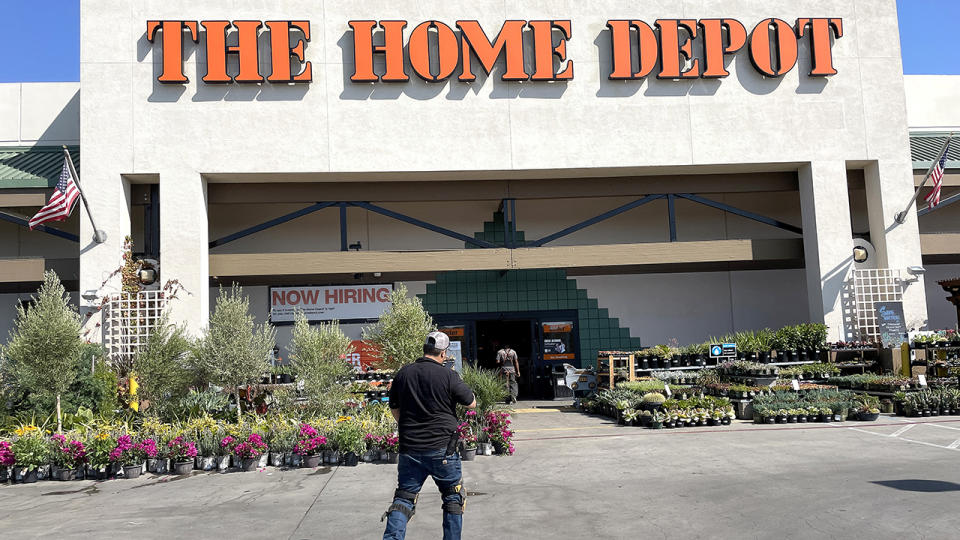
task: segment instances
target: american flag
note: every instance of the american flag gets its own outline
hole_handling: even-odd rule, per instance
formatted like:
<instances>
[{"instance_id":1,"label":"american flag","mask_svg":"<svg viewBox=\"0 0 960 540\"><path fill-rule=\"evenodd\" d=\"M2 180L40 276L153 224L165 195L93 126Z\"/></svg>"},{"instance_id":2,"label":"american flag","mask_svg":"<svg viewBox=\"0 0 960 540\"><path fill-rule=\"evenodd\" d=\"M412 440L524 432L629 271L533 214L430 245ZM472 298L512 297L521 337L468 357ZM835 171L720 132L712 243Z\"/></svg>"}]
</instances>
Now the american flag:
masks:
<instances>
[{"instance_id":1,"label":"american flag","mask_svg":"<svg viewBox=\"0 0 960 540\"><path fill-rule=\"evenodd\" d=\"M934 208L940 203L942 183L948 153L949 153L950 142L948 141L945 151L931 173L931 177L933 181L933 186L932 190L925 198L925 200L928 204L930 209Z\"/></svg>"},{"instance_id":2,"label":"american flag","mask_svg":"<svg viewBox=\"0 0 960 540\"><path fill-rule=\"evenodd\" d=\"M29 224L30 229L47 222L58 221L63 221L71 215L73 206L80 194L79 190L71 173L65 156L63 168L54 192L46 205L35 215L30 219Z\"/></svg>"}]
</instances>

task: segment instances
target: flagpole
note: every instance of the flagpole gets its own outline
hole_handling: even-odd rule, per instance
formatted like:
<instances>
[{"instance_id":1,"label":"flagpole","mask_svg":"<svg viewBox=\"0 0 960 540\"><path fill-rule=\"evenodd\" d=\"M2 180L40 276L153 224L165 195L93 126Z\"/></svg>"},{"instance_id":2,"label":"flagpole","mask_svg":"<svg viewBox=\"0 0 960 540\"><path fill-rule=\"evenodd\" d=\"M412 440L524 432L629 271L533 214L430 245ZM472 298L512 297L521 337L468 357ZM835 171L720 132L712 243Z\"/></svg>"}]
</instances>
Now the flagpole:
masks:
<instances>
[{"instance_id":1,"label":"flagpole","mask_svg":"<svg viewBox=\"0 0 960 540\"><path fill-rule=\"evenodd\" d=\"M933 161L920 185L916 189L915 193L903 211L898 213L895 217L895 221L899 224L905 223L907 215L909 211L916 201L920 194L922 189L931 175L941 158L947 150L954 136L954 132L950 134Z\"/></svg>"},{"instance_id":2,"label":"flagpole","mask_svg":"<svg viewBox=\"0 0 960 540\"><path fill-rule=\"evenodd\" d=\"M63 150L69 170L72 176L85 208L94 231L94 241L98 244L106 242L107 236L105 232L97 228L92 216L89 206L82 189L80 186L79 176L75 169L72 158L66 145L62 145Z\"/></svg>"}]
</instances>

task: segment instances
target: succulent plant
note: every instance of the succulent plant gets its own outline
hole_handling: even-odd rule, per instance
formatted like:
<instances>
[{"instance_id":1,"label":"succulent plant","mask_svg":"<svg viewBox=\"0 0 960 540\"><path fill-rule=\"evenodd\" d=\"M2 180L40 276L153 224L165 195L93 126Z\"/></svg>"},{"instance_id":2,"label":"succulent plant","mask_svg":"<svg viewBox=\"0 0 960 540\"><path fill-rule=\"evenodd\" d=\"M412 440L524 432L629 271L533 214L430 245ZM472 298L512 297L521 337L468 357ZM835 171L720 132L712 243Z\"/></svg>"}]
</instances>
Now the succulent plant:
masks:
<instances>
[{"instance_id":1,"label":"succulent plant","mask_svg":"<svg viewBox=\"0 0 960 540\"><path fill-rule=\"evenodd\" d=\"M652 393L654 392L643 395L642 400L643 403L662 404L666 401L666 397L659 393Z\"/></svg>"}]
</instances>

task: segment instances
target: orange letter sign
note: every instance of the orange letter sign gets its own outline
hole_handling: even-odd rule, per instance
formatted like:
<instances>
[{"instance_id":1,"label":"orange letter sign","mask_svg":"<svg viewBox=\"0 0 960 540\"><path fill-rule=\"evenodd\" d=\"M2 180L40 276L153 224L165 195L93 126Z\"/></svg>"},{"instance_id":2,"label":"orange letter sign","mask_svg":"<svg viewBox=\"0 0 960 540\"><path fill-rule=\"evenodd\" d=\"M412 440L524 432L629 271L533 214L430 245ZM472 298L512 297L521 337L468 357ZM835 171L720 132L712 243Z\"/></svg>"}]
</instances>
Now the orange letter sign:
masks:
<instances>
[{"instance_id":1,"label":"orange letter sign","mask_svg":"<svg viewBox=\"0 0 960 540\"><path fill-rule=\"evenodd\" d=\"M725 56L739 51L746 43L747 36L745 26L735 19L702 19L699 23L703 31L704 53L704 69L701 75L704 78L721 78L729 76L730 72L725 67ZM727 39L724 41L724 28L727 32Z\"/></svg>"},{"instance_id":2,"label":"orange letter sign","mask_svg":"<svg viewBox=\"0 0 960 540\"><path fill-rule=\"evenodd\" d=\"M837 71L833 65L831 35L841 39L843 35L843 24L841 18L815 18L813 19L798 19L796 29L799 38L803 38L806 34L807 27L811 26L810 40L812 55L812 64L810 76L823 76L836 75Z\"/></svg>"},{"instance_id":3,"label":"orange letter sign","mask_svg":"<svg viewBox=\"0 0 960 540\"><path fill-rule=\"evenodd\" d=\"M427 82L437 82L445 80L455 71L459 63L460 52L457 37L449 26L439 21L427 21L417 26L410 35L409 42L409 53L411 65L418 76ZM431 29L435 29L438 41L437 52L437 58L439 66L439 73L435 77L431 71L431 50L429 40Z\"/></svg>"},{"instance_id":4,"label":"orange letter sign","mask_svg":"<svg viewBox=\"0 0 960 540\"><path fill-rule=\"evenodd\" d=\"M753 31L750 40L750 55L752 62L756 69L766 76L773 77L779 77L789 72L795 66L798 59L798 44L794 30L787 22L780 19L770 18L760 22ZM775 46L771 52L771 38Z\"/></svg>"},{"instance_id":5,"label":"orange letter sign","mask_svg":"<svg viewBox=\"0 0 960 540\"><path fill-rule=\"evenodd\" d=\"M612 80L631 80L644 78L652 72L656 65L658 58L659 45L654 31L646 22L639 20L608 20L606 26L610 28L613 66L611 73L608 78ZM637 32L639 59L639 68L637 72L633 72L632 35L633 28Z\"/></svg>"},{"instance_id":6,"label":"orange letter sign","mask_svg":"<svg viewBox=\"0 0 960 540\"><path fill-rule=\"evenodd\" d=\"M184 28L189 29L192 42L198 42L198 27L196 21L155 21L147 21L147 31L146 35L149 42L153 43L158 29L162 31L162 51L163 63L161 75L157 78L159 82L169 84L181 84L190 82L183 72L183 44L182 33Z\"/></svg>"},{"instance_id":7,"label":"orange letter sign","mask_svg":"<svg viewBox=\"0 0 960 540\"><path fill-rule=\"evenodd\" d=\"M351 21L347 23L353 28L354 36L354 57L355 73L351 77L351 81L358 82L375 82L379 80L386 82L404 82L409 80L404 69L403 30L407 25L407 21L380 21L379 25L384 31L384 46L373 46L373 29L378 26L377 21ZM386 61L386 72L381 78L373 71L373 53L383 53Z\"/></svg>"},{"instance_id":8,"label":"orange letter sign","mask_svg":"<svg viewBox=\"0 0 960 540\"><path fill-rule=\"evenodd\" d=\"M529 21L529 26L533 29L535 62L535 71L531 78L533 80L568 80L573 79L573 60L567 60L566 53L566 41L571 38L571 20L549 20L547 21ZM566 61L567 65L560 73L556 72L554 68L554 56L562 63ZM553 29L559 29L561 33L557 45L553 44Z\"/></svg>"},{"instance_id":9,"label":"orange letter sign","mask_svg":"<svg viewBox=\"0 0 960 540\"><path fill-rule=\"evenodd\" d=\"M501 54L505 52L506 60L506 71L501 75L501 80L508 81L517 81L526 80L530 77L524 69L523 30L526 25L526 21L520 20L509 20L504 23L494 42L491 43L477 21L473 20L456 21L456 26L460 29L462 36L462 72L459 77L459 81L473 81L477 78L472 71L470 51L475 55L484 71L489 75L493 69L495 63Z\"/></svg>"},{"instance_id":10,"label":"orange letter sign","mask_svg":"<svg viewBox=\"0 0 960 540\"><path fill-rule=\"evenodd\" d=\"M305 60L304 52L305 42L310 40L310 21L270 21L265 24L270 29L272 61L272 72L267 80L271 82L312 82L312 67L310 62ZM298 29L303 33L303 38L297 38L296 43L292 48L290 44L291 27ZM291 69L291 57L296 59L302 66L299 74L293 75Z\"/></svg>"},{"instance_id":11,"label":"orange letter sign","mask_svg":"<svg viewBox=\"0 0 960 540\"><path fill-rule=\"evenodd\" d=\"M228 83L232 80L241 83L255 83L262 82L263 78L259 72L258 40L259 30L263 25L261 21L236 21L232 24L228 21L202 21L202 25L206 30L207 72L202 81L209 83ZM239 74L232 79L227 72L227 53L236 53L239 58ZM226 46L226 33L231 26L235 26L237 30L237 46Z\"/></svg>"}]
</instances>

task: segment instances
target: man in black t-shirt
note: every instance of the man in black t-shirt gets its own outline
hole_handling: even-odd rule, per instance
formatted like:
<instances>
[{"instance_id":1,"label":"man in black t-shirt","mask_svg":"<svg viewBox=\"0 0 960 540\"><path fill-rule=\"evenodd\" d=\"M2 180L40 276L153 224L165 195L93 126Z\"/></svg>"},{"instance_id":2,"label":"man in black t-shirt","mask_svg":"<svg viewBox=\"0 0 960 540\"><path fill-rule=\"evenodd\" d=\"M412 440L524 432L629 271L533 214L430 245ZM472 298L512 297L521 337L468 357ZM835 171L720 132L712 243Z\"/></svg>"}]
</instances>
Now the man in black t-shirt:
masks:
<instances>
[{"instance_id":1,"label":"man in black t-shirt","mask_svg":"<svg viewBox=\"0 0 960 540\"><path fill-rule=\"evenodd\" d=\"M400 452L398 467L398 488L395 492L393 502L382 518L388 520L383 540L402 540L405 536L407 522L413 517L418 495L426 478L431 475L443 495L443 540L458 540L461 536L465 492L462 485L461 464L457 449L458 440L456 406L477 407L473 393L456 372L443 366L450 341L446 334L432 331L426 338L423 349L425 355L414 363L401 368L394 378L390 392L390 409L399 426Z\"/></svg>"}]
</instances>

